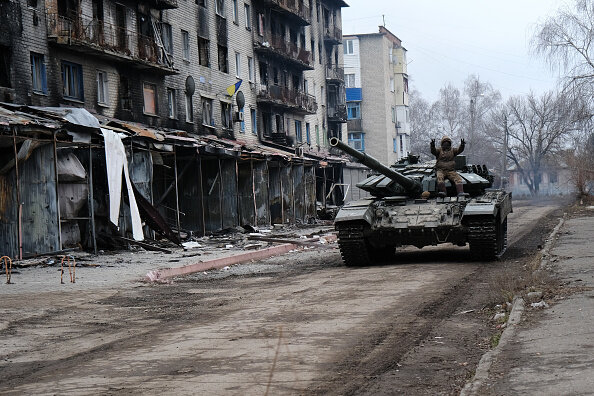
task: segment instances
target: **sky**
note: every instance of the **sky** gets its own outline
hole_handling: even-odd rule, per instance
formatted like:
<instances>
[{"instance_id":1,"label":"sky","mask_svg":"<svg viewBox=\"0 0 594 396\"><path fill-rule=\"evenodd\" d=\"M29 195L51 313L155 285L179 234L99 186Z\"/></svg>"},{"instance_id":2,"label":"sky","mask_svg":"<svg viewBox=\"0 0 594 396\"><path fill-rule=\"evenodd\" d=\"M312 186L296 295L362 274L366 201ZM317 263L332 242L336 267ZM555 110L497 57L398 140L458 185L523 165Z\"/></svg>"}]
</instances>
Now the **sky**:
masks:
<instances>
[{"instance_id":1,"label":"sky","mask_svg":"<svg viewBox=\"0 0 594 396\"><path fill-rule=\"evenodd\" d=\"M433 102L438 99L439 89L450 83L462 90L467 77L472 74L478 75L481 81L488 82L501 93L504 100L511 96L532 92L539 93L556 89L558 72L552 70L541 57L534 55L530 49L530 42L538 25L564 5L573 4L569 0L372 0L346 0L350 7L342 9L343 34L372 33L378 31L378 26L383 24L400 39L407 50L408 71L412 88L418 90L423 98Z\"/></svg>"}]
</instances>

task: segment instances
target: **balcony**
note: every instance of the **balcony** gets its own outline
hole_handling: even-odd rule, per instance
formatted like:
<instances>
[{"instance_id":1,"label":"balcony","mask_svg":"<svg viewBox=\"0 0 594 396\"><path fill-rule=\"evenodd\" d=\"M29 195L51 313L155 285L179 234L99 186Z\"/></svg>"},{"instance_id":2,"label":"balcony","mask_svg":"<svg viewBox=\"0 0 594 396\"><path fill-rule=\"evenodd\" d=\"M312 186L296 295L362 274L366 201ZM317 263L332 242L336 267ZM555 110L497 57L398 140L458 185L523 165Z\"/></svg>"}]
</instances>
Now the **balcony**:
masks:
<instances>
[{"instance_id":1,"label":"balcony","mask_svg":"<svg viewBox=\"0 0 594 396\"><path fill-rule=\"evenodd\" d=\"M173 67L173 63L164 50L160 48L152 37L142 35L137 32L83 15L75 19L66 18L55 13L48 13L46 16L48 41L82 53L126 64L134 69L147 70L165 75L177 74L178 70Z\"/></svg>"},{"instance_id":2,"label":"balcony","mask_svg":"<svg viewBox=\"0 0 594 396\"><path fill-rule=\"evenodd\" d=\"M165 9L173 9L178 8L178 5L177 0L150 0L149 3L153 7L160 10Z\"/></svg>"},{"instance_id":3,"label":"balcony","mask_svg":"<svg viewBox=\"0 0 594 396\"><path fill-rule=\"evenodd\" d=\"M347 109L345 104L332 105L330 103L327 107L328 122L335 122L342 123L347 122Z\"/></svg>"},{"instance_id":4,"label":"balcony","mask_svg":"<svg viewBox=\"0 0 594 396\"><path fill-rule=\"evenodd\" d=\"M276 85L260 85L257 95L258 102L265 103L284 108L302 114L315 114L317 110L317 103L315 97L306 93L289 89L289 88Z\"/></svg>"},{"instance_id":5,"label":"balcony","mask_svg":"<svg viewBox=\"0 0 594 396\"><path fill-rule=\"evenodd\" d=\"M340 67L336 65L328 65L325 70L326 70L326 78L327 82L337 84L344 84L344 68Z\"/></svg>"},{"instance_id":6,"label":"balcony","mask_svg":"<svg viewBox=\"0 0 594 396\"><path fill-rule=\"evenodd\" d=\"M349 132L361 132L363 131L362 124L362 119L360 118L358 119L351 119L347 120L347 128Z\"/></svg>"},{"instance_id":7,"label":"balcony","mask_svg":"<svg viewBox=\"0 0 594 396\"><path fill-rule=\"evenodd\" d=\"M262 35L256 32L254 34L254 50L260 53L278 57L293 64L296 67L302 70L314 70L311 52L299 47L293 43L286 41L283 37L266 32Z\"/></svg>"},{"instance_id":8,"label":"balcony","mask_svg":"<svg viewBox=\"0 0 594 396\"><path fill-rule=\"evenodd\" d=\"M302 26L310 25L311 21L311 16L309 7L305 5L305 0L257 0L269 8L290 18Z\"/></svg>"},{"instance_id":9,"label":"balcony","mask_svg":"<svg viewBox=\"0 0 594 396\"><path fill-rule=\"evenodd\" d=\"M342 32L341 28L335 25L331 24L329 25L324 27L324 40L327 44L334 45L338 45L342 43Z\"/></svg>"}]
</instances>

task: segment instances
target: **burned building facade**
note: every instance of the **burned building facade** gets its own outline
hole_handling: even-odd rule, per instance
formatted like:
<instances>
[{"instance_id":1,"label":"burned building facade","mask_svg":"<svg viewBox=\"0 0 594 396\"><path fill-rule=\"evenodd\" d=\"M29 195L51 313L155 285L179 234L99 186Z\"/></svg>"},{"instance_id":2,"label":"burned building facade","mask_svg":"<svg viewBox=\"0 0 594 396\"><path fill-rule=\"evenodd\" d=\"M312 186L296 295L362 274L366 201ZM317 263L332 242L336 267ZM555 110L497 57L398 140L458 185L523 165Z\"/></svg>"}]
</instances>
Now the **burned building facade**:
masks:
<instances>
[{"instance_id":1,"label":"burned building facade","mask_svg":"<svg viewBox=\"0 0 594 396\"><path fill-rule=\"evenodd\" d=\"M139 193L155 207L174 230L200 234L240 224L266 224L304 221L315 216L316 203L341 199L340 187L332 194L332 185L340 183L342 162L330 156L325 148L329 136L339 136L346 117L342 63L340 7L348 6L341 0L169 0L125 1L99 0L14 0L0 2L0 101L18 105L6 107L1 148L8 155L14 154L12 169L7 162L2 176L6 195L2 199L9 211L1 214L3 250L13 255L27 237L17 224L22 197L16 197L16 184L26 196L27 173L17 171L32 160L52 174L46 174L48 210L57 212L69 195L60 186L60 162L76 157L85 173L76 180L87 188L75 189L85 202L72 220L52 214L59 238L24 250L25 255L64 248L69 222L81 217L79 233L99 232L103 205L98 197L106 195L104 175L93 184L91 169L97 178L105 164L101 127L123 134L131 176ZM41 128L36 121L18 119L21 113L34 118L49 108L85 108L101 125L92 127L49 117L56 125ZM36 139L43 141L44 150L26 149L26 159L19 156L25 145L35 146ZM122 235L129 228L124 214L119 221ZM89 138L72 138L81 127ZM77 239L91 246L91 239L82 236ZM241 109L237 100L239 90L243 99Z\"/></svg>"}]
</instances>

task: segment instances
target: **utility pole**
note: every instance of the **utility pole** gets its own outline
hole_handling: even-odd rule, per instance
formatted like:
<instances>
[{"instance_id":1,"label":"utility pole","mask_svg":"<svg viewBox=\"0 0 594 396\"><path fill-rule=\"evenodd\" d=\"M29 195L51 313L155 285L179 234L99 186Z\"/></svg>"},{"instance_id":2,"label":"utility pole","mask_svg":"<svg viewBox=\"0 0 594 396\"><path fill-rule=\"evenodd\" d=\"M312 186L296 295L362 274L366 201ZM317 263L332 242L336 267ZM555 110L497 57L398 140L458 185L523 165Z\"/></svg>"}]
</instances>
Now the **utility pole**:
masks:
<instances>
[{"instance_id":1,"label":"utility pole","mask_svg":"<svg viewBox=\"0 0 594 396\"><path fill-rule=\"evenodd\" d=\"M504 137L503 146L502 161L502 165L500 177L500 184L499 188L503 189L504 187L504 180L506 176L507 158L508 135L507 113L504 116Z\"/></svg>"}]
</instances>

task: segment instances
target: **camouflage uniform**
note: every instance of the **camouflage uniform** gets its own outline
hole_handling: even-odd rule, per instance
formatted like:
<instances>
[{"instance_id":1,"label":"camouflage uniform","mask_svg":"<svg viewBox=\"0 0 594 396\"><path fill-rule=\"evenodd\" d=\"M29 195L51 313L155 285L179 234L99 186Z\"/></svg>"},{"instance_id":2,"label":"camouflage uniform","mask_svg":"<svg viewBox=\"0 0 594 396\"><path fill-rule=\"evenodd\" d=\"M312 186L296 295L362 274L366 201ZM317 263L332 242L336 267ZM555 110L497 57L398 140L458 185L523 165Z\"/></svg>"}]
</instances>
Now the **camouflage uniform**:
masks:
<instances>
[{"instance_id":1,"label":"camouflage uniform","mask_svg":"<svg viewBox=\"0 0 594 396\"><path fill-rule=\"evenodd\" d=\"M450 180L456 187L458 194L464 194L463 189L463 180L455 170L455 156L463 152L465 145L464 139L462 140L460 146L456 148L451 148L451 139L446 136L441 139L441 148L436 148L434 140L431 141L431 152L437 159L435 167L436 171L438 190L442 193L446 193L445 184L445 179ZM444 143L449 143L449 149L444 149Z\"/></svg>"}]
</instances>

